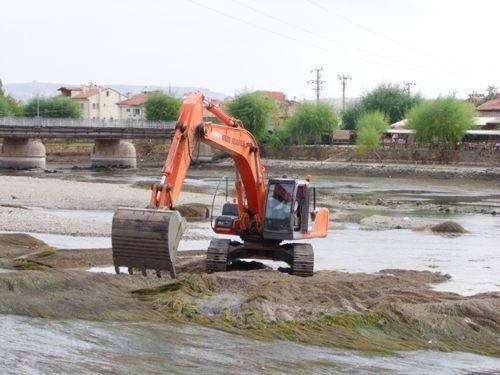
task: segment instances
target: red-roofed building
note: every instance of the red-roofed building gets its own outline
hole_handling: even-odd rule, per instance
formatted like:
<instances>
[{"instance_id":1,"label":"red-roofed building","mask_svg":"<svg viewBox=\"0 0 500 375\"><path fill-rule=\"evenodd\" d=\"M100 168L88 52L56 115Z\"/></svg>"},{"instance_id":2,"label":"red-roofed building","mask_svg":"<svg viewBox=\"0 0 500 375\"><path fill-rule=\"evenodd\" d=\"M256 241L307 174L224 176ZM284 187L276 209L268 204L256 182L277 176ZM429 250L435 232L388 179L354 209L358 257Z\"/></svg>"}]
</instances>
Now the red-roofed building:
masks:
<instances>
[{"instance_id":1,"label":"red-roofed building","mask_svg":"<svg viewBox=\"0 0 500 375\"><path fill-rule=\"evenodd\" d=\"M500 129L500 93L495 98L484 103L477 108L478 114L477 120L482 120L480 125L483 130L496 130Z\"/></svg>"},{"instance_id":2,"label":"red-roofed building","mask_svg":"<svg viewBox=\"0 0 500 375\"><path fill-rule=\"evenodd\" d=\"M268 99L273 101L275 107L275 111L271 118L271 125L278 125L282 124L285 120L294 114L297 108L298 102L294 100L290 100L286 99L285 93L276 91L268 91L260 90L256 92Z\"/></svg>"},{"instance_id":3,"label":"red-roofed building","mask_svg":"<svg viewBox=\"0 0 500 375\"><path fill-rule=\"evenodd\" d=\"M488 117L495 116L500 116L500 94L498 94L495 98L484 103L477 108L478 112L480 116Z\"/></svg>"},{"instance_id":4,"label":"red-roofed building","mask_svg":"<svg viewBox=\"0 0 500 375\"><path fill-rule=\"evenodd\" d=\"M120 109L120 119L145 119L145 106L148 99L151 94L156 93L153 91L150 92L146 91L141 92L141 93L134 95L129 98L122 101L117 104Z\"/></svg>"}]
</instances>

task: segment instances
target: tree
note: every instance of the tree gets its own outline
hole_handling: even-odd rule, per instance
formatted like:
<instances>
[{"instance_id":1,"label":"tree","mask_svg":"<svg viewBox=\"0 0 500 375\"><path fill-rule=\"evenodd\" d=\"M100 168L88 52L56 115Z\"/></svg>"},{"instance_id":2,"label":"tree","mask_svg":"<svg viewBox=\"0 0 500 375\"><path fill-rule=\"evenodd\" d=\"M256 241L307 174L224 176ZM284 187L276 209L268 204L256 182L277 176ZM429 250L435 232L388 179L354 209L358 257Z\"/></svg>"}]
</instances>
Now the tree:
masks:
<instances>
[{"instance_id":1,"label":"tree","mask_svg":"<svg viewBox=\"0 0 500 375\"><path fill-rule=\"evenodd\" d=\"M257 92L241 94L228 103L228 111L230 115L242 121L243 125L259 140L263 138L266 134L267 127L268 127L271 114L274 109L274 103Z\"/></svg>"},{"instance_id":2,"label":"tree","mask_svg":"<svg viewBox=\"0 0 500 375\"><path fill-rule=\"evenodd\" d=\"M358 119L362 114L363 113L363 109L361 103L358 103L354 105L347 108L342 114L342 128L346 130L356 130L356 123Z\"/></svg>"},{"instance_id":3,"label":"tree","mask_svg":"<svg viewBox=\"0 0 500 375\"><path fill-rule=\"evenodd\" d=\"M421 97L418 95L409 95L407 91L399 85L391 84L381 84L371 92L362 97L361 102L362 107L365 112L370 111L379 111L384 114L390 123L394 123L404 119L408 111L414 106L421 101Z\"/></svg>"},{"instance_id":4,"label":"tree","mask_svg":"<svg viewBox=\"0 0 500 375\"><path fill-rule=\"evenodd\" d=\"M178 119L179 115L179 111L182 103L181 99L180 99L173 95L168 95L162 92L158 92L150 95L147 100L145 107L145 111L146 119L150 121L174 121Z\"/></svg>"},{"instance_id":5,"label":"tree","mask_svg":"<svg viewBox=\"0 0 500 375\"><path fill-rule=\"evenodd\" d=\"M334 131L338 126L338 119L336 114L328 104L322 103L317 104L309 103L301 103L291 118L289 118L285 125L289 132L291 141L298 144L316 143L321 141L323 134Z\"/></svg>"},{"instance_id":6,"label":"tree","mask_svg":"<svg viewBox=\"0 0 500 375\"><path fill-rule=\"evenodd\" d=\"M18 101L9 95L10 96L5 97L6 102L7 101L10 111L10 116L18 117L23 116L24 112L24 111L22 103Z\"/></svg>"},{"instance_id":7,"label":"tree","mask_svg":"<svg viewBox=\"0 0 500 375\"><path fill-rule=\"evenodd\" d=\"M358 120L356 126L358 130L357 139L357 146L356 151L360 154L364 154L370 152L374 152L379 148L380 140L384 133L386 133L389 124L384 114L379 111L374 111L363 114Z\"/></svg>"},{"instance_id":8,"label":"tree","mask_svg":"<svg viewBox=\"0 0 500 375\"><path fill-rule=\"evenodd\" d=\"M22 112L22 107L20 103L10 96L5 96L5 92L4 92L2 80L0 78L0 117L7 116L21 116L23 111Z\"/></svg>"},{"instance_id":9,"label":"tree","mask_svg":"<svg viewBox=\"0 0 500 375\"><path fill-rule=\"evenodd\" d=\"M488 101L496 98L498 89L497 87L493 85L489 85L487 88L487 94L484 98L485 101Z\"/></svg>"},{"instance_id":10,"label":"tree","mask_svg":"<svg viewBox=\"0 0 500 375\"><path fill-rule=\"evenodd\" d=\"M415 141L422 143L436 143L440 145L451 146L461 141L465 135L467 130L471 129L474 125L474 118L475 114L474 110L470 105L452 97L443 97L438 99L421 103L411 110L407 118L407 128L415 130Z\"/></svg>"},{"instance_id":11,"label":"tree","mask_svg":"<svg viewBox=\"0 0 500 375\"><path fill-rule=\"evenodd\" d=\"M401 120L405 117L409 110L422 100L420 95L409 95L405 89L399 85L391 84L381 84L373 90L362 97L359 103L347 109L342 116L343 128L349 130L355 130L358 119L365 113L372 111L378 111L382 112L390 123L393 123Z\"/></svg>"},{"instance_id":12,"label":"tree","mask_svg":"<svg viewBox=\"0 0 500 375\"><path fill-rule=\"evenodd\" d=\"M0 117L10 116L11 115L11 111L10 106L6 98L1 96L0 97Z\"/></svg>"},{"instance_id":13,"label":"tree","mask_svg":"<svg viewBox=\"0 0 500 375\"><path fill-rule=\"evenodd\" d=\"M80 108L78 103L68 98L56 97L48 98L43 97L39 98L33 98L26 104L23 110L26 117L36 117L39 111L40 117L49 118L81 118L81 113Z\"/></svg>"}]
</instances>

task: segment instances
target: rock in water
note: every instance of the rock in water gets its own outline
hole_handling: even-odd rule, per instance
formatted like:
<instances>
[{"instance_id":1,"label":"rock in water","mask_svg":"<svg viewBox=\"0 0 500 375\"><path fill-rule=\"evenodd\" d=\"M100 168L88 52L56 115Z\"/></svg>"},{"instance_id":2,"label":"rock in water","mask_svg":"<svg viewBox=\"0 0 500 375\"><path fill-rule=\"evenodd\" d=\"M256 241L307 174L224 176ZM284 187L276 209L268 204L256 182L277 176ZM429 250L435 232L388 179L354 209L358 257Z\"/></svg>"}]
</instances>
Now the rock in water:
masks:
<instances>
[{"instance_id":1,"label":"rock in water","mask_svg":"<svg viewBox=\"0 0 500 375\"><path fill-rule=\"evenodd\" d=\"M457 233L455 234L467 233L467 230L464 228L459 224L453 221L447 221L431 226L430 229L432 232L443 233Z\"/></svg>"}]
</instances>

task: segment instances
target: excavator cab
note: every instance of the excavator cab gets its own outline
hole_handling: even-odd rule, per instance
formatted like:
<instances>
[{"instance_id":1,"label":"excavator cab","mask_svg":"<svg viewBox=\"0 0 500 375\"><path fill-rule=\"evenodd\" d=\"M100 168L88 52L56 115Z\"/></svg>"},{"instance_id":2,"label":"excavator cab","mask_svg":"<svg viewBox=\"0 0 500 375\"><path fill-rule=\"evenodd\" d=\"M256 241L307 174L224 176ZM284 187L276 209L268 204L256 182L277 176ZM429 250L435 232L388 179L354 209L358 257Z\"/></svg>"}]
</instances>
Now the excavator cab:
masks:
<instances>
[{"instance_id":1,"label":"excavator cab","mask_svg":"<svg viewBox=\"0 0 500 375\"><path fill-rule=\"evenodd\" d=\"M314 190L307 181L291 179L271 179L268 184L264 215L264 222L263 235L264 239L273 240L290 240L304 238L304 234L310 232L315 219L315 197Z\"/></svg>"}]
</instances>

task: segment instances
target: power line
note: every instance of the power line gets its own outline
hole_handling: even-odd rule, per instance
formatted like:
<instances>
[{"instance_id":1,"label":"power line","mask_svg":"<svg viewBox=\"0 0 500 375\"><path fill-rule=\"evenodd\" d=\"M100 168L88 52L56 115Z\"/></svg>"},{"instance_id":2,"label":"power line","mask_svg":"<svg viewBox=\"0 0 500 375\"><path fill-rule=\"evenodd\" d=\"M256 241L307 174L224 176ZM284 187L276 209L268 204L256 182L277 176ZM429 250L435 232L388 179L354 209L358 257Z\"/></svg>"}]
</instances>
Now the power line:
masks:
<instances>
[{"instance_id":1,"label":"power line","mask_svg":"<svg viewBox=\"0 0 500 375\"><path fill-rule=\"evenodd\" d=\"M213 12L223 16L239 22L264 31L295 42L304 45L318 49L331 54L338 55L346 57L350 59L357 60L370 64L375 64L386 68L386 63L381 63L383 62L368 59L337 51L314 44L291 36L268 28L248 21L244 19L234 16L233 15L201 3L195 0L187 0L190 2L202 8L207 9ZM422 70L417 67L415 70L427 73L431 73L431 70ZM450 70L446 70L447 73L458 74L448 71ZM437 74L437 72L432 72L432 73Z\"/></svg>"},{"instance_id":2,"label":"power line","mask_svg":"<svg viewBox=\"0 0 500 375\"><path fill-rule=\"evenodd\" d=\"M344 53L336 51L331 49L316 45L316 44L301 40L280 32L275 31L260 25L256 24L222 11L206 5L194 0L187 0L190 2L200 7L207 9L211 11L242 23L278 36L311 47L319 49L332 54L339 55L352 59L363 61L363 62L372 64L376 64L384 66L382 63L375 61Z\"/></svg>"},{"instance_id":3,"label":"power line","mask_svg":"<svg viewBox=\"0 0 500 375\"><path fill-rule=\"evenodd\" d=\"M348 48L354 49L361 52L370 54L386 60L394 62L399 64L403 64L416 67L416 65L406 63L406 62L399 60L368 50L337 40L326 35L315 32L301 26L288 21L284 20L273 15L255 8L249 5L243 3L237 0L230 0L233 2L258 14L260 14L283 24L314 36L320 38L321 38Z\"/></svg>"},{"instance_id":4,"label":"power line","mask_svg":"<svg viewBox=\"0 0 500 375\"><path fill-rule=\"evenodd\" d=\"M323 90L323 86L324 82L321 78L321 73L323 69L322 67L320 68L316 68L312 70L311 69L311 73L315 72L315 79L311 80L308 81L308 83L313 85L313 89L316 93L316 104L319 104L320 91Z\"/></svg>"},{"instance_id":5,"label":"power line","mask_svg":"<svg viewBox=\"0 0 500 375\"><path fill-rule=\"evenodd\" d=\"M351 19L339 13L332 11L314 0L305 0L308 2L318 8L353 25L375 35L399 45L425 55L429 57L436 57L431 54L425 51L419 49L407 44L393 38L370 28L366 27L366 26Z\"/></svg>"},{"instance_id":6,"label":"power line","mask_svg":"<svg viewBox=\"0 0 500 375\"><path fill-rule=\"evenodd\" d=\"M347 81L352 79L350 75L340 74L339 73L338 77L341 82L342 88L342 112L345 112L345 92Z\"/></svg>"}]
</instances>

